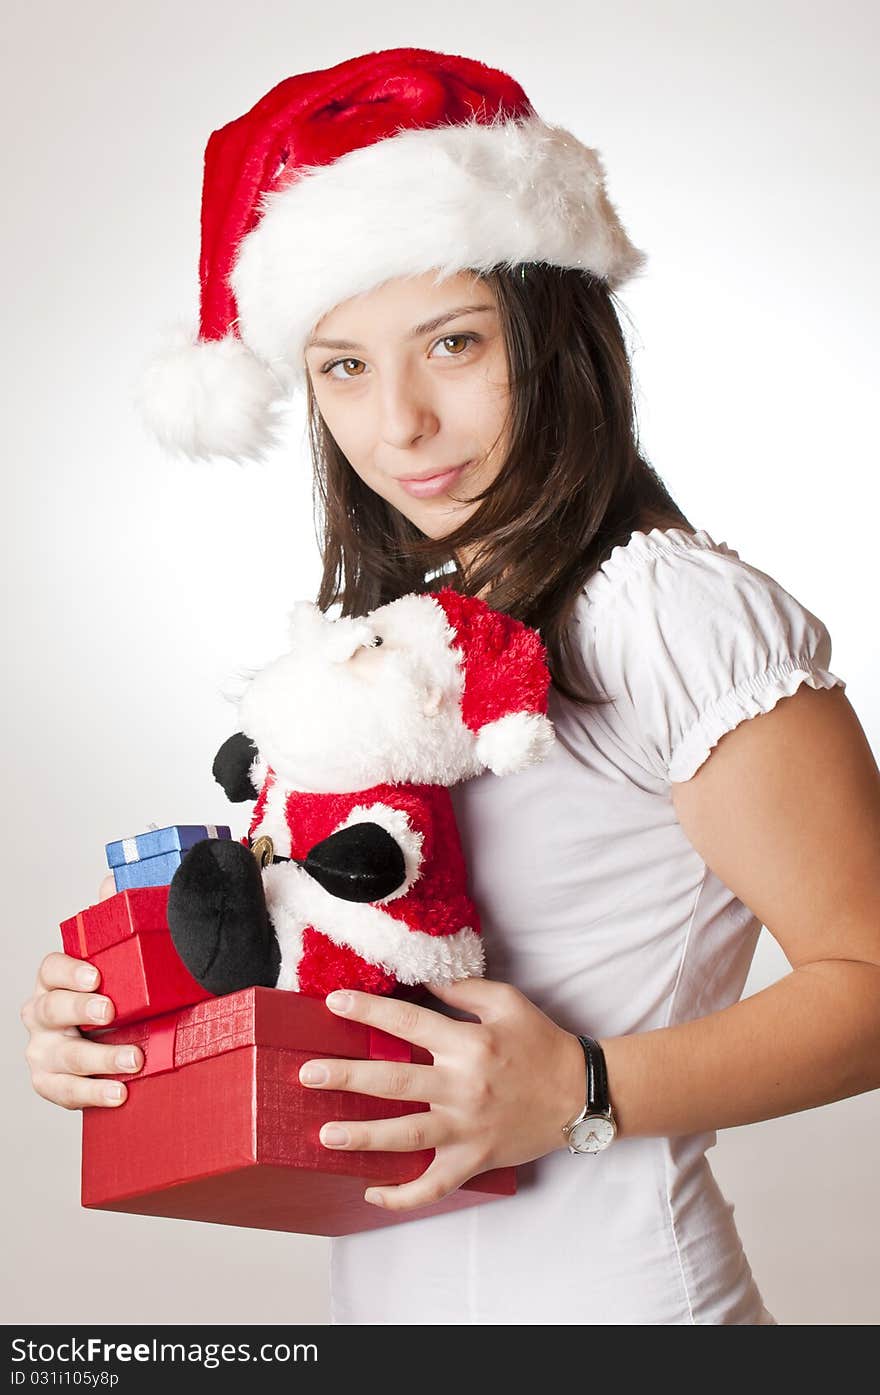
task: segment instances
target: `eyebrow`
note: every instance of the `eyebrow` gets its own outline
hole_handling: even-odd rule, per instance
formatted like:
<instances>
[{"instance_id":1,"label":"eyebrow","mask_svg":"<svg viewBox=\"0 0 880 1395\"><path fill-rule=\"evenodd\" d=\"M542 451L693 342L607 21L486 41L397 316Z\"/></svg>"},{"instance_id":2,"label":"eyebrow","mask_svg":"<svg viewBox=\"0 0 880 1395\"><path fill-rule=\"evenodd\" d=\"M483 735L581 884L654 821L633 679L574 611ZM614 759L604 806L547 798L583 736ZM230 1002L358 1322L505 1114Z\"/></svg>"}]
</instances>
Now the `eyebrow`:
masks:
<instances>
[{"instance_id":1,"label":"eyebrow","mask_svg":"<svg viewBox=\"0 0 880 1395\"><path fill-rule=\"evenodd\" d=\"M411 340L433 331L449 321L467 314L494 310L495 306L483 304L459 307L414 327L406 337ZM338 350L362 350L364 346L353 342L325 339L312 339L307 343L306 348L324 348Z\"/></svg>"}]
</instances>

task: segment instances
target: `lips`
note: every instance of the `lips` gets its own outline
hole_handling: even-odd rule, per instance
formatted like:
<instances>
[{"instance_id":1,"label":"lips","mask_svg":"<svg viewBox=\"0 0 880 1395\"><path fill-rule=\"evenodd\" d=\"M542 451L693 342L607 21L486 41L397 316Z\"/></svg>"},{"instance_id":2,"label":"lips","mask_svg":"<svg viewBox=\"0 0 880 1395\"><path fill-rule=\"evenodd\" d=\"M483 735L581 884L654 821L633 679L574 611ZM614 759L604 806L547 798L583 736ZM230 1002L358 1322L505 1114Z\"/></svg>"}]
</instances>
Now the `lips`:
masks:
<instances>
[{"instance_id":1,"label":"lips","mask_svg":"<svg viewBox=\"0 0 880 1395\"><path fill-rule=\"evenodd\" d=\"M458 479L469 462L464 465L455 467L445 472L427 477L404 479L398 481L402 489L413 497L420 498L427 498L445 493Z\"/></svg>"},{"instance_id":2,"label":"lips","mask_svg":"<svg viewBox=\"0 0 880 1395\"><path fill-rule=\"evenodd\" d=\"M464 468L464 465L449 467L445 470L433 473L429 475L418 475L407 477L399 477L399 483L421 483L438 479L445 475Z\"/></svg>"}]
</instances>

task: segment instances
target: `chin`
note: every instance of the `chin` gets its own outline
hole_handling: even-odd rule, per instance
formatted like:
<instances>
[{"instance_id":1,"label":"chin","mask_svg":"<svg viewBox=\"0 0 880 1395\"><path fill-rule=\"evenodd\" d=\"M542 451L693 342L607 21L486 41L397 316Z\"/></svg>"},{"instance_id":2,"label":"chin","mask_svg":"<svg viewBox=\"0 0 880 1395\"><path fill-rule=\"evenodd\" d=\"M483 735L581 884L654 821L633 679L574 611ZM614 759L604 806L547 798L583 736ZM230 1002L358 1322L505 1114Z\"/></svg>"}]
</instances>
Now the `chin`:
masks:
<instances>
[{"instance_id":1,"label":"chin","mask_svg":"<svg viewBox=\"0 0 880 1395\"><path fill-rule=\"evenodd\" d=\"M436 509L418 525L423 528L424 532L435 539L440 539L448 535L468 521L474 510L460 507L448 508L444 511ZM437 502L442 503L442 499Z\"/></svg>"},{"instance_id":2,"label":"chin","mask_svg":"<svg viewBox=\"0 0 880 1395\"><path fill-rule=\"evenodd\" d=\"M419 522L415 524L420 530L424 536L429 538L434 541L440 541L452 531L451 527L447 528L426 526Z\"/></svg>"}]
</instances>

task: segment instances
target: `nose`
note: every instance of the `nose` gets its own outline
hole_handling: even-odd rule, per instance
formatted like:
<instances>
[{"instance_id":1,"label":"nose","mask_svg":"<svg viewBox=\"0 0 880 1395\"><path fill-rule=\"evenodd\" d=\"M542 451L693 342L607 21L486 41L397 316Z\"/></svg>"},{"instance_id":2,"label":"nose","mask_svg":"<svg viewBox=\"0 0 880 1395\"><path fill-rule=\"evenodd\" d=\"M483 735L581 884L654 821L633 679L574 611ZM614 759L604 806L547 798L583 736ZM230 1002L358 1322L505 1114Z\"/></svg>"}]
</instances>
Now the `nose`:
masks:
<instances>
[{"instance_id":1,"label":"nose","mask_svg":"<svg viewBox=\"0 0 880 1395\"><path fill-rule=\"evenodd\" d=\"M403 370L396 372L392 370L383 381L380 391L380 433L382 441L387 446L402 450L409 448L423 437L429 437L435 433L439 424L435 406L431 398L430 387L414 373Z\"/></svg>"},{"instance_id":2,"label":"nose","mask_svg":"<svg viewBox=\"0 0 880 1395\"><path fill-rule=\"evenodd\" d=\"M325 655L333 663L345 663L359 648L369 644L373 636L373 628L364 617L346 617L324 622L326 626L325 637Z\"/></svg>"}]
</instances>

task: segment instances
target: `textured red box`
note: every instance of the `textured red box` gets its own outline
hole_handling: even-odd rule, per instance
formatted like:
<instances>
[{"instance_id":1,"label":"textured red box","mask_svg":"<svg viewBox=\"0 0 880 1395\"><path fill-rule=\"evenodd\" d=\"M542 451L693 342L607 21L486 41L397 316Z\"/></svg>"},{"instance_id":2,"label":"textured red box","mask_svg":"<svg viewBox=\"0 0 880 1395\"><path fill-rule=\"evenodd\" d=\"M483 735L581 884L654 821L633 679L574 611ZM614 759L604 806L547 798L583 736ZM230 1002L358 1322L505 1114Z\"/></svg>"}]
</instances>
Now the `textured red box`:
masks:
<instances>
[{"instance_id":1,"label":"textured red box","mask_svg":"<svg viewBox=\"0 0 880 1395\"><path fill-rule=\"evenodd\" d=\"M167 915L168 885L123 890L89 907L61 923L60 929L65 953L78 957L87 958L130 936L155 931L167 931Z\"/></svg>"},{"instance_id":2,"label":"textured red box","mask_svg":"<svg viewBox=\"0 0 880 1395\"><path fill-rule=\"evenodd\" d=\"M357 1152L324 1148L317 1134L325 1121L383 1119L427 1110L427 1104L304 1087L297 1076L305 1060L318 1057L432 1062L431 1053L385 1033L335 1016L320 999L258 986L124 1028L102 1031L101 1042L137 1042L145 1051L145 1067L137 1076L125 1076L129 1098L119 1108L91 1107L83 1110L82 1203L86 1207L324 1236L349 1234L475 1205L516 1192L516 1169L499 1167L473 1178L439 1203L399 1213L387 1212L362 1200L365 1188L409 1182L424 1173L434 1152Z\"/></svg>"},{"instance_id":3,"label":"textured red box","mask_svg":"<svg viewBox=\"0 0 880 1395\"><path fill-rule=\"evenodd\" d=\"M115 1007L114 1027L208 1000L213 996L193 978L178 955L167 927L168 886L128 888L62 922L60 927L64 952L94 964L101 973L99 991L111 999ZM83 1027L84 1032L100 1030Z\"/></svg>"}]
</instances>

